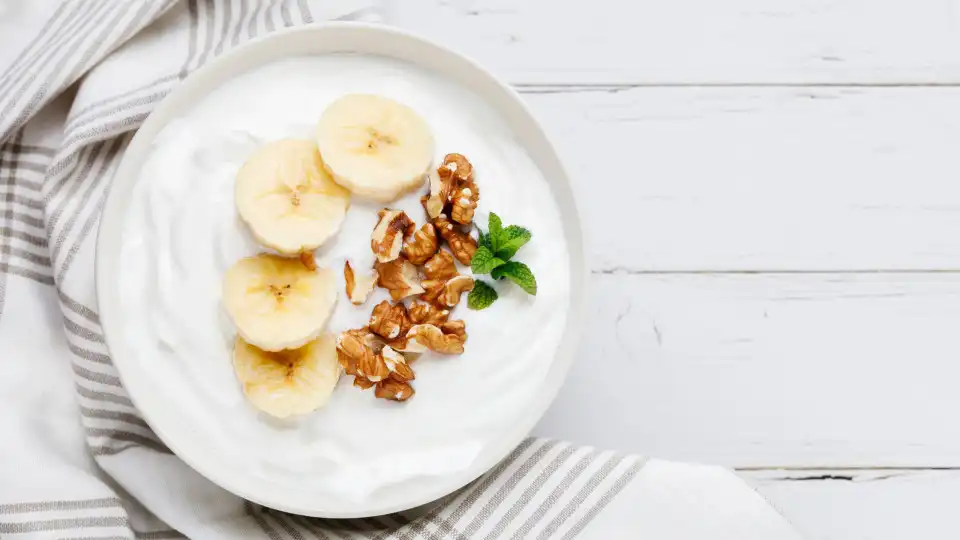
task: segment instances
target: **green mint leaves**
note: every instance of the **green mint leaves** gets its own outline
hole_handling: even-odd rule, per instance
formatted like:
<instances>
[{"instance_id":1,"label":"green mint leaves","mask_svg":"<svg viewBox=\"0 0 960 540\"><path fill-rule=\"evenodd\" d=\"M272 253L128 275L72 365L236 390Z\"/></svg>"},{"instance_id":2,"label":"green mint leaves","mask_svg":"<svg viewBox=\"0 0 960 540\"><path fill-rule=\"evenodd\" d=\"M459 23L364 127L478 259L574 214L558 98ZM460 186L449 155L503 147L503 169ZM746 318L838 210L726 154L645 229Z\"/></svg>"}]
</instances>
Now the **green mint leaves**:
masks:
<instances>
[{"instance_id":1,"label":"green mint leaves","mask_svg":"<svg viewBox=\"0 0 960 540\"><path fill-rule=\"evenodd\" d=\"M528 266L518 261L510 261L519 249L531 240L532 234L528 229L515 225L504 227L499 216L491 212L489 217L487 233L479 230L478 248L470 261L473 274L490 274L495 280L509 279L530 295L536 295L537 287L535 276ZM478 280L468 298L468 308L477 310L486 308L498 298L496 291L489 284Z\"/></svg>"},{"instance_id":2,"label":"green mint leaves","mask_svg":"<svg viewBox=\"0 0 960 540\"><path fill-rule=\"evenodd\" d=\"M474 254L471 260L471 269L474 274L486 274L490 273L499 266L505 264L505 261L495 256L491 249L486 246L480 245Z\"/></svg>"},{"instance_id":3,"label":"green mint leaves","mask_svg":"<svg viewBox=\"0 0 960 540\"><path fill-rule=\"evenodd\" d=\"M506 261L510 259L516 254L517 250L528 242L532 236L530 231L522 227L512 225L503 230L500 236L500 241L495 254L500 258Z\"/></svg>"},{"instance_id":4,"label":"green mint leaves","mask_svg":"<svg viewBox=\"0 0 960 540\"><path fill-rule=\"evenodd\" d=\"M473 288L469 294L467 304L469 309L478 310L482 310L491 305L497 300L498 296L495 290L484 281L476 280Z\"/></svg>"},{"instance_id":5,"label":"green mint leaves","mask_svg":"<svg viewBox=\"0 0 960 540\"><path fill-rule=\"evenodd\" d=\"M537 289L537 283L534 275L527 265L520 262L511 261L497 267L492 271L491 276L495 279L502 279L506 278L514 282L530 295L536 295Z\"/></svg>"}]
</instances>

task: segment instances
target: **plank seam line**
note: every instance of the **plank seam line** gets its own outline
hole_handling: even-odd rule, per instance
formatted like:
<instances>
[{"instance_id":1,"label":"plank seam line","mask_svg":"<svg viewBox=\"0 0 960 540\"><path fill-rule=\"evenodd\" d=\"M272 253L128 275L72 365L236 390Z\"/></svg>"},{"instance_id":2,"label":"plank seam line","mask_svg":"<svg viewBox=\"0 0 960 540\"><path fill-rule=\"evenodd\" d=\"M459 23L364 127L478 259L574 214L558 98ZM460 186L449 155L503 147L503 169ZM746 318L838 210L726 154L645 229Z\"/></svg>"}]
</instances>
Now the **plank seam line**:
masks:
<instances>
[{"instance_id":1,"label":"plank seam line","mask_svg":"<svg viewBox=\"0 0 960 540\"><path fill-rule=\"evenodd\" d=\"M897 269L893 268L877 269L825 269L821 270L803 269L724 269L707 270L634 269L618 267L590 269L590 273L597 275L716 275L815 275L858 274L869 275L873 274L904 275L951 274L960 274L960 268L936 269Z\"/></svg>"},{"instance_id":2,"label":"plank seam line","mask_svg":"<svg viewBox=\"0 0 960 540\"><path fill-rule=\"evenodd\" d=\"M793 83L735 82L724 83L702 82L677 82L666 81L662 82L610 83L510 83L521 93L532 94L604 92L615 93L634 89L653 88L747 88L775 89L808 88L955 88L960 87L960 82L872 82L797 82Z\"/></svg>"}]
</instances>

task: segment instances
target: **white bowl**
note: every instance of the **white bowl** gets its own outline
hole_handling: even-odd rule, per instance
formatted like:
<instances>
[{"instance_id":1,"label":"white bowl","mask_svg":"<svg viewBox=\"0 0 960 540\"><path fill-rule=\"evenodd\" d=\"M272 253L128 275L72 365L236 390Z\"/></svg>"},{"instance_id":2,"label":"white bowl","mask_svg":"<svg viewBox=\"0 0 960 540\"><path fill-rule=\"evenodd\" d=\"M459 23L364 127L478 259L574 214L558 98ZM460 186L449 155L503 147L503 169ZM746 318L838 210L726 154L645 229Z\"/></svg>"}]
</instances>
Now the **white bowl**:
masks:
<instances>
[{"instance_id":1,"label":"white bowl","mask_svg":"<svg viewBox=\"0 0 960 540\"><path fill-rule=\"evenodd\" d=\"M387 514L428 503L458 489L486 472L521 442L539 420L561 387L575 354L585 305L587 272L580 223L568 175L542 129L516 92L469 59L425 39L394 28L360 23L335 23L290 29L250 42L218 58L191 75L156 108L134 137L117 172L102 215L97 246L96 277L101 320L111 356L133 401L161 440L184 461L208 479L239 496L276 509L310 516L345 518ZM116 287L122 271L119 255L126 207L152 143L164 126L223 82L262 64L296 55L320 55L346 52L380 56L402 60L442 75L446 79L472 90L497 112L546 179L562 216L563 232L568 247L571 293L564 334L545 380L531 406L516 415L505 435L485 445L470 467L425 485L407 484L359 505L329 497L305 500L280 489L272 489L224 465L207 449L190 438L179 426L179 417L165 406L165 399L140 362L138 355L121 336L121 302Z\"/></svg>"}]
</instances>

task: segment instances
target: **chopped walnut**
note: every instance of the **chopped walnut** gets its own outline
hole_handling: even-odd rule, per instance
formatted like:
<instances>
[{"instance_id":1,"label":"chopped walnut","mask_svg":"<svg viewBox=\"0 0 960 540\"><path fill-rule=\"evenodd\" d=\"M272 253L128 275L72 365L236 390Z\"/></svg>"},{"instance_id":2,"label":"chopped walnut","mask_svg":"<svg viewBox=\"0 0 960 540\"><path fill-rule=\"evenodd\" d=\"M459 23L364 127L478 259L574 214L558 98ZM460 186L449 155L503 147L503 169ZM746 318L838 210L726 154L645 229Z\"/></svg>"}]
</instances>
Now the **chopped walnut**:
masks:
<instances>
[{"instance_id":1,"label":"chopped walnut","mask_svg":"<svg viewBox=\"0 0 960 540\"><path fill-rule=\"evenodd\" d=\"M450 153L445 156L444 160L439 169L440 175L444 176L445 172L451 175L461 182L472 182L473 176L473 167L466 157L457 153Z\"/></svg>"},{"instance_id":2,"label":"chopped walnut","mask_svg":"<svg viewBox=\"0 0 960 540\"><path fill-rule=\"evenodd\" d=\"M444 322L438 326L444 334L450 334L458 336L465 342L467 337L465 329L465 324L463 320L453 320Z\"/></svg>"},{"instance_id":3,"label":"chopped walnut","mask_svg":"<svg viewBox=\"0 0 960 540\"><path fill-rule=\"evenodd\" d=\"M466 340L466 332L445 334L440 327L428 324L414 325L407 333L408 343L407 348L407 352L424 352L428 350L444 354L461 354L464 350L464 344Z\"/></svg>"},{"instance_id":4,"label":"chopped walnut","mask_svg":"<svg viewBox=\"0 0 960 540\"><path fill-rule=\"evenodd\" d=\"M441 305L452 308L458 304L463 293L471 291L474 287L474 281L472 277L460 275L447 281L441 294L438 298L438 301Z\"/></svg>"},{"instance_id":5,"label":"chopped walnut","mask_svg":"<svg viewBox=\"0 0 960 540\"><path fill-rule=\"evenodd\" d=\"M440 280L444 281L458 275L458 271L455 264L453 255L447 250L441 249L424 264L424 274L427 279L432 280Z\"/></svg>"},{"instance_id":6,"label":"chopped walnut","mask_svg":"<svg viewBox=\"0 0 960 540\"><path fill-rule=\"evenodd\" d=\"M375 386L376 383L372 382L364 377L358 375L354 377L353 386L360 388L360 389L365 390Z\"/></svg>"},{"instance_id":7,"label":"chopped walnut","mask_svg":"<svg viewBox=\"0 0 960 540\"><path fill-rule=\"evenodd\" d=\"M450 216L452 220L463 225L467 225L471 224L474 216L475 209L477 208L479 199L479 190L473 182L461 184L453 193L451 199L452 208Z\"/></svg>"},{"instance_id":8,"label":"chopped walnut","mask_svg":"<svg viewBox=\"0 0 960 540\"><path fill-rule=\"evenodd\" d=\"M432 224L428 223L422 226L414 235L411 241L405 243L403 247L403 253L411 263L418 266L422 265L436 253L439 247L439 242L434 228Z\"/></svg>"},{"instance_id":9,"label":"chopped walnut","mask_svg":"<svg viewBox=\"0 0 960 540\"><path fill-rule=\"evenodd\" d=\"M401 382L407 382L415 379L415 374L408 364L404 355L387 346L382 350L382 356L385 364L390 373L389 377L397 380Z\"/></svg>"},{"instance_id":10,"label":"chopped walnut","mask_svg":"<svg viewBox=\"0 0 960 540\"><path fill-rule=\"evenodd\" d=\"M371 359L376 353L373 346L373 337L370 331L366 329L359 329L345 331L338 336L336 345L339 363L347 374L355 375L359 374L358 367L361 363L369 363Z\"/></svg>"},{"instance_id":11,"label":"chopped walnut","mask_svg":"<svg viewBox=\"0 0 960 540\"><path fill-rule=\"evenodd\" d=\"M390 291L391 297L395 301L412 295L421 294L424 290L420 282L420 277L416 267L409 261L402 257L386 263L377 263L375 268L378 274L378 282L380 286Z\"/></svg>"},{"instance_id":12,"label":"chopped walnut","mask_svg":"<svg viewBox=\"0 0 960 540\"><path fill-rule=\"evenodd\" d=\"M412 233L415 227L414 223L403 211L386 209L379 210L379 220L371 235L371 248L379 262L383 263L391 261L397 258L401 251L404 239Z\"/></svg>"},{"instance_id":13,"label":"chopped walnut","mask_svg":"<svg viewBox=\"0 0 960 540\"><path fill-rule=\"evenodd\" d=\"M369 329L377 335L388 340L392 340L398 338L411 326L409 320L406 308L403 304L392 304L388 301L384 300L374 307L369 323Z\"/></svg>"},{"instance_id":14,"label":"chopped walnut","mask_svg":"<svg viewBox=\"0 0 960 540\"><path fill-rule=\"evenodd\" d=\"M453 188L454 180L453 174L447 174L442 178L438 170L432 170L429 176L430 184L430 193L421 198L421 202L426 212L430 219L435 218L443 212Z\"/></svg>"},{"instance_id":15,"label":"chopped walnut","mask_svg":"<svg viewBox=\"0 0 960 540\"><path fill-rule=\"evenodd\" d=\"M477 243L475 239L448 220L445 214L442 214L433 221L434 226L438 233L449 245L455 258L462 264L469 265L477 248Z\"/></svg>"},{"instance_id":16,"label":"chopped walnut","mask_svg":"<svg viewBox=\"0 0 960 540\"><path fill-rule=\"evenodd\" d=\"M412 324L432 324L438 326L447 321L450 314L450 310L436 307L428 303L418 302L413 302L408 310L409 318Z\"/></svg>"},{"instance_id":17,"label":"chopped walnut","mask_svg":"<svg viewBox=\"0 0 960 540\"><path fill-rule=\"evenodd\" d=\"M396 401L405 401L415 394L414 389L407 383L389 378L376 384L375 397Z\"/></svg>"},{"instance_id":18,"label":"chopped walnut","mask_svg":"<svg viewBox=\"0 0 960 540\"><path fill-rule=\"evenodd\" d=\"M371 382L380 382L390 375L390 372L381 353L377 354L364 356L362 360L357 363L357 375L366 379Z\"/></svg>"},{"instance_id":19,"label":"chopped walnut","mask_svg":"<svg viewBox=\"0 0 960 540\"><path fill-rule=\"evenodd\" d=\"M436 280L426 280L421 283L425 291L421 296L423 300L441 308L451 308L457 305L463 293L471 291L474 286L474 280L470 276L458 275L446 281Z\"/></svg>"},{"instance_id":20,"label":"chopped walnut","mask_svg":"<svg viewBox=\"0 0 960 540\"><path fill-rule=\"evenodd\" d=\"M420 295L420 299L428 303L438 307L443 307L439 300L441 295L443 295L446 282L441 280L424 280L421 284L425 291Z\"/></svg>"},{"instance_id":21,"label":"chopped walnut","mask_svg":"<svg viewBox=\"0 0 960 540\"><path fill-rule=\"evenodd\" d=\"M344 273L346 288L346 292L349 299L354 305L360 305L364 303L369 295L375 287L379 276L377 270L371 270L370 274L358 276L355 274L349 260L345 262Z\"/></svg>"}]
</instances>

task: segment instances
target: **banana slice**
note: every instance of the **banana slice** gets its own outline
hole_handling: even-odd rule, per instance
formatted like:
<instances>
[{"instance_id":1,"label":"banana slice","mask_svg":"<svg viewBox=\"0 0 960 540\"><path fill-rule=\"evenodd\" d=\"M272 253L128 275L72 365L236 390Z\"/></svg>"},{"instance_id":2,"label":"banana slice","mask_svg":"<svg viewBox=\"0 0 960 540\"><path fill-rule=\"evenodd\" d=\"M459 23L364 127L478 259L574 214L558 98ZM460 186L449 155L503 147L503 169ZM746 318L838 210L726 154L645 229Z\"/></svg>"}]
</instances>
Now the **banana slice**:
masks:
<instances>
[{"instance_id":1,"label":"banana slice","mask_svg":"<svg viewBox=\"0 0 960 540\"><path fill-rule=\"evenodd\" d=\"M332 394L342 372L337 356L335 335L324 334L318 338L297 349L274 352L263 351L238 337L235 342L234 357L235 372L249 401L258 409L277 418L281 418L308 413L325 405Z\"/></svg>"},{"instance_id":2,"label":"banana slice","mask_svg":"<svg viewBox=\"0 0 960 540\"><path fill-rule=\"evenodd\" d=\"M298 260L270 254L261 254L256 256L242 259L228 269L225 276L223 290L223 300L226 310L233 320L241 337L251 344L267 351L275 351L300 347L317 337L321 332L337 301L336 279L333 270L325 268L311 271Z\"/></svg>"},{"instance_id":3,"label":"banana slice","mask_svg":"<svg viewBox=\"0 0 960 540\"><path fill-rule=\"evenodd\" d=\"M337 232L349 206L350 193L334 182L324 168L315 143L307 140L285 139L265 145L246 161L237 174L235 188L236 204L240 215L260 243L283 254L291 255L314 250Z\"/></svg>"},{"instance_id":4,"label":"banana slice","mask_svg":"<svg viewBox=\"0 0 960 540\"><path fill-rule=\"evenodd\" d=\"M336 182L358 195L382 202L389 202L406 192L423 184L434 153L434 139L426 122L410 108L391 99L374 95L354 94L340 97L324 111L317 128L317 141L324 163Z\"/></svg>"}]
</instances>

